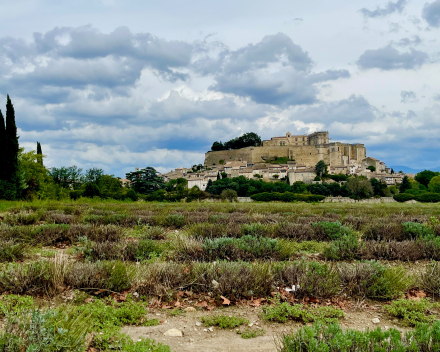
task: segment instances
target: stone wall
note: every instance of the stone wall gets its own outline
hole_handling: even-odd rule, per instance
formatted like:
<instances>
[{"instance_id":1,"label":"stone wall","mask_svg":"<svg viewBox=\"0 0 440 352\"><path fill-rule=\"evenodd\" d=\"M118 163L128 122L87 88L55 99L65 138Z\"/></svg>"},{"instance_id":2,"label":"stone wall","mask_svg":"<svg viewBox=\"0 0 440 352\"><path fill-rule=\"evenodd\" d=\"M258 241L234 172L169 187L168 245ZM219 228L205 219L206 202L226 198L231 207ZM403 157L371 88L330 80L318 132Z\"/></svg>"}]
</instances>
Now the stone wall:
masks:
<instances>
[{"instance_id":1,"label":"stone wall","mask_svg":"<svg viewBox=\"0 0 440 352\"><path fill-rule=\"evenodd\" d=\"M373 198L361 200L358 201L347 197L327 197L321 202L330 203L362 203L369 204L390 203L396 203L396 201L393 197L389 197Z\"/></svg>"}]
</instances>

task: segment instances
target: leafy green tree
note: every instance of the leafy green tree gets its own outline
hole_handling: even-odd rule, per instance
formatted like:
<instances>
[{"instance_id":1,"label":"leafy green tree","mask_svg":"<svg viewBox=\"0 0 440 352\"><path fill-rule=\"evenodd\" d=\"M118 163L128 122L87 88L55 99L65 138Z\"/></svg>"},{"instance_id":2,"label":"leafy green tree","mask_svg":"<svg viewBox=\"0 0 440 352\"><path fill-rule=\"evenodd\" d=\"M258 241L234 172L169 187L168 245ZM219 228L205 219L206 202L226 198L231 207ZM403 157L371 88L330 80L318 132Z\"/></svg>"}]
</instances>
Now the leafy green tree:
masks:
<instances>
[{"instance_id":1,"label":"leafy green tree","mask_svg":"<svg viewBox=\"0 0 440 352\"><path fill-rule=\"evenodd\" d=\"M376 167L371 165L366 168L368 169L372 172L375 172L376 171Z\"/></svg>"},{"instance_id":2,"label":"leafy green tree","mask_svg":"<svg viewBox=\"0 0 440 352\"><path fill-rule=\"evenodd\" d=\"M88 182L84 184L84 188L83 195L85 197L93 198L94 197L99 197L101 196L101 192L99 187L98 184L92 182Z\"/></svg>"},{"instance_id":3,"label":"leafy green tree","mask_svg":"<svg viewBox=\"0 0 440 352\"><path fill-rule=\"evenodd\" d=\"M99 185L101 197L104 198L123 199L125 195L124 188L122 184L121 180L113 175L102 175L99 180Z\"/></svg>"},{"instance_id":4,"label":"leafy green tree","mask_svg":"<svg viewBox=\"0 0 440 352\"><path fill-rule=\"evenodd\" d=\"M231 202L237 201L237 193L235 190L229 189L227 189L223 191L222 190L221 197L223 200L227 200Z\"/></svg>"},{"instance_id":5,"label":"leafy green tree","mask_svg":"<svg viewBox=\"0 0 440 352\"><path fill-rule=\"evenodd\" d=\"M415 180L426 187L427 187L431 180L433 178L440 175L440 173L428 170L423 170L425 171L420 172L415 176Z\"/></svg>"},{"instance_id":6,"label":"leafy green tree","mask_svg":"<svg viewBox=\"0 0 440 352\"><path fill-rule=\"evenodd\" d=\"M55 167L50 170L50 174L56 184L63 188L73 189L77 189L81 186L82 182L82 169L75 166L55 168Z\"/></svg>"},{"instance_id":7,"label":"leafy green tree","mask_svg":"<svg viewBox=\"0 0 440 352\"><path fill-rule=\"evenodd\" d=\"M371 178L370 181L373 191L373 195L376 196L384 197L385 195L385 190L387 187L387 185L379 180L375 178Z\"/></svg>"},{"instance_id":8,"label":"leafy green tree","mask_svg":"<svg viewBox=\"0 0 440 352\"><path fill-rule=\"evenodd\" d=\"M223 146L225 150L238 149L250 146L257 146L261 145L261 137L257 135L257 134L253 132L248 132L250 133L246 133L239 137L237 137L229 141L225 142Z\"/></svg>"},{"instance_id":9,"label":"leafy green tree","mask_svg":"<svg viewBox=\"0 0 440 352\"><path fill-rule=\"evenodd\" d=\"M347 182L347 188L351 193L355 199L363 199L370 198L373 194L373 189L371 184L367 179L359 177L351 177Z\"/></svg>"},{"instance_id":10,"label":"leafy green tree","mask_svg":"<svg viewBox=\"0 0 440 352\"><path fill-rule=\"evenodd\" d=\"M213 151L220 151L224 149L223 143L220 141L221 142L215 141L212 146L211 149Z\"/></svg>"},{"instance_id":11,"label":"leafy green tree","mask_svg":"<svg viewBox=\"0 0 440 352\"><path fill-rule=\"evenodd\" d=\"M440 193L440 176L436 176L432 178L429 183L428 186L429 191L433 193Z\"/></svg>"},{"instance_id":12,"label":"leafy green tree","mask_svg":"<svg viewBox=\"0 0 440 352\"><path fill-rule=\"evenodd\" d=\"M326 176L328 173L327 166L323 160L321 160L316 164L315 168L317 176L318 176L321 178L323 177L321 176Z\"/></svg>"},{"instance_id":13,"label":"leafy green tree","mask_svg":"<svg viewBox=\"0 0 440 352\"><path fill-rule=\"evenodd\" d=\"M41 145L37 140L37 155L39 159L40 164L43 165L43 155Z\"/></svg>"},{"instance_id":14,"label":"leafy green tree","mask_svg":"<svg viewBox=\"0 0 440 352\"><path fill-rule=\"evenodd\" d=\"M157 171L152 167L147 167L147 168L132 172L126 174L126 178L131 181L131 188L135 190L138 193L144 194L148 194L160 189L164 188L165 184L163 178L159 176Z\"/></svg>"},{"instance_id":15,"label":"leafy green tree","mask_svg":"<svg viewBox=\"0 0 440 352\"><path fill-rule=\"evenodd\" d=\"M20 177L21 175L26 186L21 186L21 197L27 199L39 198L40 199L55 199L57 198L55 185L49 171L40 161L40 157L34 151L24 152L22 147L20 149L18 159L19 163Z\"/></svg>"},{"instance_id":16,"label":"leafy green tree","mask_svg":"<svg viewBox=\"0 0 440 352\"><path fill-rule=\"evenodd\" d=\"M307 190L307 186L304 182L300 181L296 181L298 182L293 183L292 188L292 192L295 193L303 193Z\"/></svg>"},{"instance_id":17,"label":"leafy green tree","mask_svg":"<svg viewBox=\"0 0 440 352\"><path fill-rule=\"evenodd\" d=\"M411 183L408 177L409 176L404 176L402 182L399 187L399 191L400 193L404 193L407 190L411 189L412 187Z\"/></svg>"},{"instance_id":18,"label":"leafy green tree","mask_svg":"<svg viewBox=\"0 0 440 352\"><path fill-rule=\"evenodd\" d=\"M99 185L101 179L104 174L104 172L102 169L96 168L91 168L87 170L86 171L83 177L85 183L93 183Z\"/></svg>"}]
</instances>

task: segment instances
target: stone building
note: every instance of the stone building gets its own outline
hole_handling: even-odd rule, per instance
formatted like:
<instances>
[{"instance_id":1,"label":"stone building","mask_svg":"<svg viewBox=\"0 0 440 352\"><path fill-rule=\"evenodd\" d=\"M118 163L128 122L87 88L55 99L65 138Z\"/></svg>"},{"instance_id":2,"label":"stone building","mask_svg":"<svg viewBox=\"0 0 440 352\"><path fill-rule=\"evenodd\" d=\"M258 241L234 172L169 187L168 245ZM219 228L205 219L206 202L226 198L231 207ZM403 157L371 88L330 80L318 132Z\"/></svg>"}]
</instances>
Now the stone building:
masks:
<instances>
[{"instance_id":1,"label":"stone building","mask_svg":"<svg viewBox=\"0 0 440 352\"><path fill-rule=\"evenodd\" d=\"M309 135L292 135L289 131L286 136L278 137L273 137L269 140L263 140L262 146L248 147L233 150L215 151L210 151L205 154L205 166L210 167L232 161L247 161L248 166L276 159L281 157L290 159L294 163L304 165L309 168L314 167L321 159L330 167L344 166L347 167L352 164L359 163L366 159L366 149L364 144L352 144L337 142L330 142L329 136L329 132L316 132Z\"/></svg>"}]
</instances>

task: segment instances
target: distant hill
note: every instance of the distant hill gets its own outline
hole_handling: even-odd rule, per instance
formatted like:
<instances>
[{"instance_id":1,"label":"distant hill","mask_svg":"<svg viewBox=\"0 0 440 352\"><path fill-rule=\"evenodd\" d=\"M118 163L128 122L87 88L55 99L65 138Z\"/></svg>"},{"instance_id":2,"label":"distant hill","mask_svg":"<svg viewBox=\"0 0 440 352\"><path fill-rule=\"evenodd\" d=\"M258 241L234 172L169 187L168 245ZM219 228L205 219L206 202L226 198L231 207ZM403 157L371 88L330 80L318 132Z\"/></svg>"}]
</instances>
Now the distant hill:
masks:
<instances>
[{"instance_id":1,"label":"distant hill","mask_svg":"<svg viewBox=\"0 0 440 352\"><path fill-rule=\"evenodd\" d=\"M389 167L392 168L396 173L400 171L404 171L402 172L407 173L415 174L422 171L426 170L426 168L420 169L415 169L405 166L393 166ZM430 168L428 169L432 171L436 171L440 172L440 167L436 167L434 168Z\"/></svg>"}]
</instances>

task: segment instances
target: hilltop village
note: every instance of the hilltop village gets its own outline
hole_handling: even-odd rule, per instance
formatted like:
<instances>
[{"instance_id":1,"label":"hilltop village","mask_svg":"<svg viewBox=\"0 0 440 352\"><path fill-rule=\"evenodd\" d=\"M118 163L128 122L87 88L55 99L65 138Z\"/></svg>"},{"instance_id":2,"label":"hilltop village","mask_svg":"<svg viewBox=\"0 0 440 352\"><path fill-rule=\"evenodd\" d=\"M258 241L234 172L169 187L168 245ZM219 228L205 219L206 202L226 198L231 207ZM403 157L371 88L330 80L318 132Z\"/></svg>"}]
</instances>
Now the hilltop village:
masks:
<instances>
[{"instance_id":1,"label":"hilltop village","mask_svg":"<svg viewBox=\"0 0 440 352\"><path fill-rule=\"evenodd\" d=\"M322 182L314 180L317 175L315 167L318 162L322 160L327 166L329 175L335 175L339 174L364 176L369 179L374 178L381 180L388 185L400 184L405 174L396 173L379 160L368 156L364 144L350 144L338 142L330 142L329 133L324 131L305 135L292 135L288 131L285 136L273 137L269 140L263 140L259 146L250 146L237 149L210 151L205 154L205 160L203 165L196 165L191 168L178 168L163 175L166 181L179 178L185 178L188 182L188 189L197 186L200 190L205 190L209 180L215 181L219 178L225 177L229 178L243 176L249 179L260 179L271 182L286 181L291 185L299 180L305 183Z\"/></svg>"}]
</instances>

